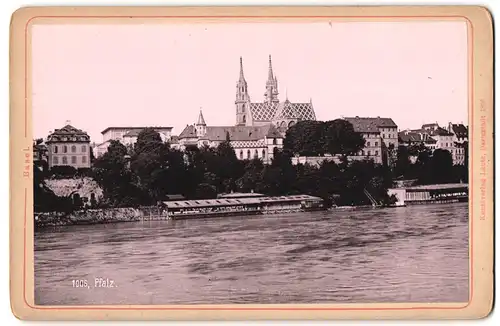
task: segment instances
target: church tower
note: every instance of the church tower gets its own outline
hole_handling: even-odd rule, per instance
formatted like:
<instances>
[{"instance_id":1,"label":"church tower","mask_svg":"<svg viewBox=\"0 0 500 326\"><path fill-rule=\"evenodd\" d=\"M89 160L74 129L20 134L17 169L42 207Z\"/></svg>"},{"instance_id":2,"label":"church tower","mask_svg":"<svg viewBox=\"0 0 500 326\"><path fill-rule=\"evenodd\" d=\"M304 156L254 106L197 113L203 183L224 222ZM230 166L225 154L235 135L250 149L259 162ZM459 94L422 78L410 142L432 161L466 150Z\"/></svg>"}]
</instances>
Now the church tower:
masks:
<instances>
[{"instance_id":1,"label":"church tower","mask_svg":"<svg viewBox=\"0 0 500 326\"><path fill-rule=\"evenodd\" d=\"M196 135L197 137L201 137L205 135L207 127L202 113L202 112L201 108L200 111L197 123L195 125Z\"/></svg>"},{"instance_id":2,"label":"church tower","mask_svg":"<svg viewBox=\"0 0 500 326\"><path fill-rule=\"evenodd\" d=\"M268 79L266 83L266 93L264 94L265 98L265 102L269 104L279 103L278 94L278 82L276 76L273 75L272 64L271 55L269 55Z\"/></svg>"},{"instance_id":3,"label":"church tower","mask_svg":"<svg viewBox=\"0 0 500 326\"><path fill-rule=\"evenodd\" d=\"M250 99L248 93L247 83L244 77L242 59L240 56L240 74L239 79L236 86L236 98L235 102L236 108L236 126L242 126L246 125L248 119L248 115L249 105Z\"/></svg>"}]
</instances>

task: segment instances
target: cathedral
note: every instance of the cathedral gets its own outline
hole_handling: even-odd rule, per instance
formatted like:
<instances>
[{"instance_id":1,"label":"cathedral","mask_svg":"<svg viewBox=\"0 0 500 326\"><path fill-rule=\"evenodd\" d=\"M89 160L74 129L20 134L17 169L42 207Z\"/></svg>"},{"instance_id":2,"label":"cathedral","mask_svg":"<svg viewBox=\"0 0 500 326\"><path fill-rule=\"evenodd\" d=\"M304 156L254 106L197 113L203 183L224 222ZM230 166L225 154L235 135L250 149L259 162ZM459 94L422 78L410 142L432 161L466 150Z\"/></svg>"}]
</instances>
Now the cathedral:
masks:
<instances>
[{"instance_id":1,"label":"cathedral","mask_svg":"<svg viewBox=\"0 0 500 326\"><path fill-rule=\"evenodd\" d=\"M302 120L316 120L312 102L306 103L292 103L287 99L281 103L278 98L278 81L273 72L271 59L269 55L268 78L263 102L252 102L248 94L248 86L244 76L242 58L240 58L240 70L239 79L236 86L236 124L232 126L207 126L201 110L197 120L194 124L185 127L178 138L178 147L183 150L187 146L208 146L215 147L228 136L238 158L243 159L259 158L266 163L270 163L275 148L282 148L286 130L294 124Z\"/></svg>"},{"instance_id":2,"label":"cathedral","mask_svg":"<svg viewBox=\"0 0 500 326\"><path fill-rule=\"evenodd\" d=\"M241 126L258 126L271 123L277 127L281 133L285 133L287 129L300 120L316 120L315 113L312 104L312 100L308 103L292 103L286 98L285 102L280 102L278 96L278 81L273 72L271 57L269 55L268 78L265 87L264 102L252 102L248 94L248 86L244 76L242 59L240 56L240 72L239 79L236 86L236 125Z\"/></svg>"}]
</instances>

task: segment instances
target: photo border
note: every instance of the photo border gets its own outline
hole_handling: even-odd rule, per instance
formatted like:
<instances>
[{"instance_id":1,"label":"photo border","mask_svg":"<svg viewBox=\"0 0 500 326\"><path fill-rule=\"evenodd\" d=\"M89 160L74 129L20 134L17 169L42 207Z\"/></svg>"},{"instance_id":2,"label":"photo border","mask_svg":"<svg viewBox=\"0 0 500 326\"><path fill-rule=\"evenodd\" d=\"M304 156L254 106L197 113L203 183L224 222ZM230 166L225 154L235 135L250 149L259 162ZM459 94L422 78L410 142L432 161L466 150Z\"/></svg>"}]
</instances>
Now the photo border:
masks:
<instances>
[{"instance_id":1,"label":"photo border","mask_svg":"<svg viewBox=\"0 0 500 326\"><path fill-rule=\"evenodd\" d=\"M10 83L11 87L10 120L10 280L12 311L17 318L28 320L126 320L130 319L165 320L251 320L274 319L406 319L479 318L488 315L492 308L493 294L493 145L493 35L491 14L484 8L476 6L430 6L326 7L303 6L299 7L28 7L17 10L12 16L10 42ZM469 264L469 301L465 303L395 303L351 304L209 305L132 305L42 306L34 304L34 254L33 219L28 217L33 215L33 189L32 174L33 168L31 98L31 44L30 35L33 24L57 24L63 22L77 24L109 23L113 24L136 23L218 23L237 22L382 21L451 21L462 20L467 23L468 37L469 141L470 145L469 198Z\"/></svg>"}]
</instances>

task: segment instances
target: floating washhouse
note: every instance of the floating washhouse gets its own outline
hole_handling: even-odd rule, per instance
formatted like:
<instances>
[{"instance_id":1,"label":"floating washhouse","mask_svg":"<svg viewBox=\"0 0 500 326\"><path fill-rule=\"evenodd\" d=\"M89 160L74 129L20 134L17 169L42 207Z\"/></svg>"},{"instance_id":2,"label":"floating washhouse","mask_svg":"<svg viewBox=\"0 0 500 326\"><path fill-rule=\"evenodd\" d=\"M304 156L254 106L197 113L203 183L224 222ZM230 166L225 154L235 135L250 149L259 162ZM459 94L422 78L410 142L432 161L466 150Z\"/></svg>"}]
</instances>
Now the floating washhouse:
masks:
<instances>
[{"instance_id":1,"label":"floating washhouse","mask_svg":"<svg viewBox=\"0 0 500 326\"><path fill-rule=\"evenodd\" d=\"M296 212L312 210L318 210L323 208L323 202L322 198L306 195L279 196L273 197L251 195L249 198L241 194L237 196L234 195L229 198L224 198L200 200L165 201L160 204L164 214L173 219L180 219L242 215L271 214Z\"/></svg>"},{"instance_id":2,"label":"floating washhouse","mask_svg":"<svg viewBox=\"0 0 500 326\"><path fill-rule=\"evenodd\" d=\"M425 185L388 189L388 196L395 195L397 199L395 206L403 206L415 204L445 203L462 202L468 201L468 184L462 183L457 183L453 184L443 184Z\"/></svg>"}]
</instances>

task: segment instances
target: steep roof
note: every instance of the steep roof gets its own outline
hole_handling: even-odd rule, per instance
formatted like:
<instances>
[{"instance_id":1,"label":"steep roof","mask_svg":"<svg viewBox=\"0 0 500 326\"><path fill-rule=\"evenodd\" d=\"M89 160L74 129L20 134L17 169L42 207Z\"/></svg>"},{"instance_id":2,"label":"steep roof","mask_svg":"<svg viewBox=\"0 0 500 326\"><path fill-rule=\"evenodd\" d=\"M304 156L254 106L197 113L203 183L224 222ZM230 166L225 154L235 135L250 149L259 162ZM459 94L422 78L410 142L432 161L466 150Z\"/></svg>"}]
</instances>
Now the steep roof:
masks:
<instances>
[{"instance_id":1,"label":"steep roof","mask_svg":"<svg viewBox=\"0 0 500 326\"><path fill-rule=\"evenodd\" d=\"M413 131L407 131L399 132L398 135L399 141L407 143L414 142L422 142L430 144L436 143L437 141L431 137L429 135L427 131L425 130L415 130Z\"/></svg>"},{"instance_id":2,"label":"steep roof","mask_svg":"<svg viewBox=\"0 0 500 326\"><path fill-rule=\"evenodd\" d=\"M200 139L206 139L212 141L224 141L226 138L226 134L229 133L230 141L252 141L268 138L283 138L274 125L270 124L260 126L210 126L206 127L206 134ZM185 128L179 136L179 139L192 138L197 138L195 127L191 125Z\"/></svg>"},{"instance_id":3,"label":"steep roof","mask_svg":"<svg viewBox=\"0 0 500 326\"><path fill-rule=\"evenodd\" d=\"M344 119L352 124L356 132L365 132L374 133L379 132L379 128L398 128L394 121L390 118L382 118L378 117L374 118L368 117L346 117Z\"/></svg>"},{"instance_id":4,"label":"steep roof","mask_svg":"<svg viewBox=\"0 0 500 326\"><path fill-rule=\"evenodd\" d=\"M53 133L48 136L46 143L55 142L90 142L90 136L85 132L70 125L67 125L60 129L55 129Z\"/></svg>"},{"instance_id":5,"label":"steep roof","mask_svg":"<svg viewBox=\"0 0 500 326\"><path fill-rule=\"evenodd\" d=\"M269 103L265 102L261 103L250 103L250 110L254 121L271 121L274 119L287 119L312 120L316 120L314 109L311 103L293 103L287 100L285 102L277 103Z\"/></svg>"},{"instance_id":6,"label":"steep roof","mask_svg":"<svg viewBox=\"0 0 500 326\"><path fill-rule=\"evenodd\" d=\"M290 119L311 120L316 120L315 113L311 103L292 103L287 100L284 102L279 104L277 110L275 114L274 119Z\"/></svg>"},{"instance_id":7,"label":"steep roof","mask_svg":"<svg viewBox=\"0 0 500 326\"><path fill-rule=\"evenodd\" d=\"M435 130L428 131L431 136L452 136L453 134L445 129L441 127L439 127Z\"/></svg>"},{"instance_id":8,"label":"steep roof","mask_svg":"<svg viewBox=\"0 0 500 326\"><path fill-rule=\"evenodd\" d=\"M468 129L465 125L461 124L452 124L452 129L453 133L457 135L459 137L466 137L468 133Z\"/></svg>"}]
</instances>

